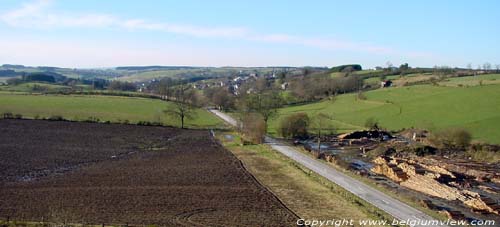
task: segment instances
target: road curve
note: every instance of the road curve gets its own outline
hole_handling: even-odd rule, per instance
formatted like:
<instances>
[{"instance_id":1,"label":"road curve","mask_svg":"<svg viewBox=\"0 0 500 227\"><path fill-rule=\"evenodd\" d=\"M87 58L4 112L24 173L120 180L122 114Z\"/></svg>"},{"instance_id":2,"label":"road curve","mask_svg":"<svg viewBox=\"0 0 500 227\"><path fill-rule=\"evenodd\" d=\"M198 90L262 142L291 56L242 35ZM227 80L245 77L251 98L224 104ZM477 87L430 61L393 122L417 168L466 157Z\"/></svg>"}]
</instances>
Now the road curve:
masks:
<instances>
[{"instance_id":1,"label":"road curve","mask_svg":"<svg viewBox=\"0 0 500 227\"><path fill-rule=\"evenodd\" d=\"M284 144L270 137L266 136L265 141L267 143L275 150L283 154L318 174L326 178L332 182L342 187L357 196L391 215L398 220L419 222L424 224L413 225L417 227L440 226L447 226L445 225L429 225L428 222L436 220L424 213L365 184L347 175L320 161L300 152L293 147ZM232 126L237 126L237 121L230 116L214 109L209 109L209 111L222 119Z\"/></svg>"}]
</instances>

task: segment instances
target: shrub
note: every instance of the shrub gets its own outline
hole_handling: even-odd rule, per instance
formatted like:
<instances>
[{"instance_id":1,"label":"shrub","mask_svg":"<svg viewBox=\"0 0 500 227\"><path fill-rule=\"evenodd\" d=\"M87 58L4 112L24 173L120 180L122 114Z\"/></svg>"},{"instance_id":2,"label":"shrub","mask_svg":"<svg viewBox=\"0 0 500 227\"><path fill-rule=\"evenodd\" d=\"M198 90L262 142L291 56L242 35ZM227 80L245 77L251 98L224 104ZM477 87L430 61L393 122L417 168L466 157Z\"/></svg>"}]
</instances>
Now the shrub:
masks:
<instances>
[{"instance_id":1,"label":"shrub","mask_svg":"<svg viewBox=\"0 0 500 227\"><path fill-rule=\"evenodd\" d=\"M415 146L417 147L413 147L413 151L414 151L416 155L422 157L428 155L432 155L436 154L437 149L433 147L429 146Z\"/></svg>"},{"instance_id":2,"label":"shrub","mask_svg":"<svg viewBox=\"0 0 500 227\"><path fill-rule=\"evenodd\" d=\"M49 117L48 120L53 121L61 121L65 120L62 116L58 115L53 115Z\"/></svg>"},{"instance_id":3,"label":"shrub","mask_svg":"<svg viewBox=\"0 0 500 227\"><path fill-rule=\"evenodd\" d=\"M84 119L84 122L93 123L97 123L101 120L99 118L92 116L88 117L85 121Z\"/></svg>"},{"instance_id":4,"label":"shrub","mask_svg":"<svg viewBox=\"0 0 500 227\"><path fill-rule=\"evenodd\" d=\"M431 133L429 140L433 145L441 149L450 150L465 150L470 144L472 137L470 133L466 130L462 128L450 128Z\"/></svg>"},{"instance_id":5,"label":"shrub","mask_svg":"<svg viewBox=\"0 0 500 227\"><path fill-rule=\"evenodd\" d=\"M358 92L357 95L357 99L362 100L366 100L367 99L366 95L362 92Z\"/></svg>"},{"instance_id":6,"label":"shrub","mask_svg":"<svg viewBox=\"0 0 500 227\"><path fill-rule=\"evenodd\" d=\"M244 115L242 121L242 131L246 138L252 142L252 143L259 144L263 142L265 132L266 128L266 125L261 115L254 113L251 113Z\"/></svg>"},{"instance_id":7,"label":"shrub","mask_svg":"<svg viewBox=\"0 0 500 227\"><path fill-rule=\"evenodd\" d=\"M371 117L367 119L366 120L364 126L369 129L373 129L375 130L379 129L379 124L377 120L375 118Z\"/></svg>"},{"instance_id":8,"label":"shrub","mask_svg":"<svg viewBox=\"0 0 500 227\"><path fill-rule=\"evenodd\" d=\"M380 146L366 153L367 157L372 158L372 159L381 156L389 156L393 155L398 152L393 148L391 147L381 146Z\"/></svg>"},{"instance_id":9,"label":"shrub","mask_svg":"<svg viewBox=\"0 0 500 227\"><path fill-rule=\"evenodd\" d=\"M22 83L23 81L22 79L16 78L9 78L11 79L7 79L6 82L9 85L17 85Z\"/></svg>"},{"instance_id":10,"label":"shrub","mask_svg":"<svg viewBox=\"0 0 500 227\"><path fill-rule=\"evenodd\" d=\"M5 112L2 114L4 119L11 119L15 116L10 112Z\"/></svg>"},{"instance_id":11,"label":"shrub","mask_svg":"<svg viewBox=\"0 0 500 227\"><path fill-rule=\"evenodd\" d=\"M158 122L143 121L139 121L138 123L137 121L137 125L150 126L162 126L162 123ZM127 121L126 121L127 123L129 122ZM125 121L124 122L125 124Z\"/></svg>"},{"instance_id":12,"label":"shrub","mask_svg":"<svg viewBox=\"0 0 500 227\"><path fill-rule=\"evenodd\" d=\"M439 86L438 81L435 77L431 77L429 80L430 83L434 86Z\"/></svg>"},{"instance_id":13,"label":"shrub","mask_svg":"<svg viewBox=\"0 0 500 227\"><path fill-rule=\"evenodd\" d=\"M14 117L16 119L22 119L23 118L22 114L15 114Z\"/></svg>"},{"instance_id":14,"label":"shrub","mask_svg":"<svg viewBox=\"0 0 500 227\"><path fill-rule=\"evenodd\" d=\"M138 120L137 125L149 125L151 124L147 121L139 121Z\"/></svg>"},{"instance_id":15,"label":"shrub","mask_svg":"<svg viewBox=\"0 0 500 227\"><path fill-rule=\"evenodd\" d=\"M307 130L309 123L309 118L307 114L305 113L297 113L286 117L281 120L279 129L282 136L286 138L300 137L304 137L308 135L308 131Z\"/></svg>"},{"instance_id":16,"label":"shrub","mask_svg":"<svg viewBox=\"0 0 500 227\"><path fill-rule=\"evenodd\" d=\"M492 163L496 163L500 162L500 152L496 151L483 150L479 150L475 151L470 150L465 152L465 154L473 160L475 161L482 162Z\"/></svg>"}]
</instances>

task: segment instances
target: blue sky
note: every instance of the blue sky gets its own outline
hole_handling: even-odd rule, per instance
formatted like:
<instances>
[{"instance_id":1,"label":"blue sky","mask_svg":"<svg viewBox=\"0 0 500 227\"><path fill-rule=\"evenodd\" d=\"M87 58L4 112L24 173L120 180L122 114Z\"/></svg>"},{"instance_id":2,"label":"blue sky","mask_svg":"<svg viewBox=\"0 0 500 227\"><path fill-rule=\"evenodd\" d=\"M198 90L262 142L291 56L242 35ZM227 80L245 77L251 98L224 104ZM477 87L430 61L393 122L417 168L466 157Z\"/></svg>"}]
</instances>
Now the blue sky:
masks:
<instances>
[{"instance_id":1,"label":"blue sky","mask_svg":"<svg viewBox=\"0 0 500 227\"><path fill-rule=\"evenodd\" d=\"M463 67L470 63L475 67L488 61L493 65L500 64L500 16L498 12L500 1L491 0L473 1L327 1L270 1L221 1L185 0L181 1L155 0L144 1L90 0L83 1L61 0L0 0L0 64L46 65L68 67L110 67L122 65L270 66L277 65L302 66L332 66L349 63L358 63L369 68L389 62L398 65L407 62L412 66L426 66L443 65Z\"/></svg>"}]
</instances>

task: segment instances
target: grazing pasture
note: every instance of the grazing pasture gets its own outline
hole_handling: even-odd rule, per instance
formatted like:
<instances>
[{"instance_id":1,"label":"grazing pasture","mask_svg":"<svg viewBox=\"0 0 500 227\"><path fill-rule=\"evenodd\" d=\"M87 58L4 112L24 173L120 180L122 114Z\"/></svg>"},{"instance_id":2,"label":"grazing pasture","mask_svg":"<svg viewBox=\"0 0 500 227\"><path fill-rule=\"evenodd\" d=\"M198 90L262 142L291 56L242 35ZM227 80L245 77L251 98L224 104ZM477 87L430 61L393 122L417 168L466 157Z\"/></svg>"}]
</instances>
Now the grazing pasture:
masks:
<instances>
[{"instance_id":1,"label":"grazing pasture","mask_svg":"<svg viewBox=\"0 0 500 227\"><path fill-rule=\"evenodd\" d=\"M366 100L357 99L355 94L340 95L333 100L329 100L303 105L286 107L279 110L279 117L271 121L268 129L270 133L277 134L277 128L281 119L290 114L301 112L305 112L312 115L316 113L325 113L333 116L332 125L340 132L352 131L363 128L367 119L372 118L376 119L382 127L391 130L398 130L413 127L431 129L438 129L452 127L462 127L470 130L474 139L494 143L500 143L500 94L500 84L492 85L461 87L423 85L380 89L365 92Z\"/></svg>"},{"instance_id":2,"label":"grazing pasture","mask_svg":"<svg viewBox=\"0 0 500 227\"><path fill-rule=\"evenodd\" d=\"M483 75L472 76L462 77L458 77L450 78L444 81L439 83L440 85L449 86L476 86L494 84L500 84L500 74L485 74Z\"/></svg>"}]
</instances>

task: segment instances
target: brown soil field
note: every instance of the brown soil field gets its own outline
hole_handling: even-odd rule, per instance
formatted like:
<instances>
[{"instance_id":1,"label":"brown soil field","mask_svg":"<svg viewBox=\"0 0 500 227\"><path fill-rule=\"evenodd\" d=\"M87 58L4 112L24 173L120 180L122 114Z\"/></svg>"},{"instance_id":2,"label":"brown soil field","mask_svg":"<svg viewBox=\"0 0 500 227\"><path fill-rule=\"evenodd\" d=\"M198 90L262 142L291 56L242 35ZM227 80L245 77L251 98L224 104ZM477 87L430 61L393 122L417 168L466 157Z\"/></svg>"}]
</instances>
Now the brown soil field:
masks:
<instances>
[{"instance_id":1,"label":"brown soil field","mask_svg":"<svg viewBox=\"0 0 500 227\"><path fill-rule=\"evenodd\" d=\"M274 195L261 185L248 173L239 160L213 140L209 132L200 130L185 130L163 127L28 120L0 120L0 219L28 221L43 221L94 224L153 224L165 226L293 226L298 217L283 205Z\"/></svg>"}]
</instances>

